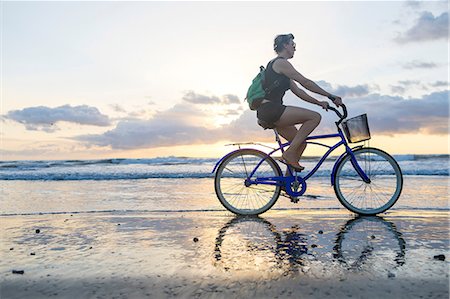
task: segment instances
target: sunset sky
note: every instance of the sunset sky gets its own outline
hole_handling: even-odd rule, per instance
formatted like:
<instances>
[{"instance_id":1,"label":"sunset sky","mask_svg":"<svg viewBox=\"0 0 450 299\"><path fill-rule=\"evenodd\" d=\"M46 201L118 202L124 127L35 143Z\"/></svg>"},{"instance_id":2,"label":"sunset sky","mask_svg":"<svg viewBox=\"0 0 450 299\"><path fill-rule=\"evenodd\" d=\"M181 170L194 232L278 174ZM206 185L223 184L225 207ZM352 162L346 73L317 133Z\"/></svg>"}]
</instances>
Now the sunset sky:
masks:
<instances>
[{"instance_id":1,"label":"sunset sky","mask_svg":"<svg viewBox=\"0 0 450 299\"><path fill-rule=\"evenodd\" d=\"M163 156L216 157L231 149L223 145L232 142L272 142L274 134L257 127L255 112L249 110L244 98L248 87L259 68L275 56L272 47L274 37L281 33L293 33L298 48L291 62L301 73L331 92L341 96L348 107L351 116L367 112L372 134L371 145L382 148L393 154L443 154L449 152L449 26L447 1L257 2L29 2L1 1L1 137L0 160L143 158ZM284 103L321 111L323 116L321 124L315 133L332 132L335 116L298 99L288 92Z\"/></svg>"}]
</instances>

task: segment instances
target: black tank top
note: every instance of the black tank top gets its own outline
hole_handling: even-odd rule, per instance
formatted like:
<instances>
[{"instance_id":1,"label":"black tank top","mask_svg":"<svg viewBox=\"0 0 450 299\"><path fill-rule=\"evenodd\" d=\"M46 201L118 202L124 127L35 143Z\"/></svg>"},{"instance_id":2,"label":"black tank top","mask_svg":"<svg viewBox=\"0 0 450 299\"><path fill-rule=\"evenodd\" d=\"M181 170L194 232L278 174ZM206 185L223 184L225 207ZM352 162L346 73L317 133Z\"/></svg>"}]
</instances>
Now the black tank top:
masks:
<instances>
[{"instance_id":1,"label":"black tank top","mask_svg":"<svg viewBox=\"0 0 450 299\"><path fill-rule=\"evenodd\" d=\"M270 92L266 94L265 99L269 100L273 102L282 104L283 103L282 99L286 91L290 89L290 80L286 75L276 73L273 69L273 64L276 60L281 59L285 59L281 57L277 57L269 62L266 68L265 81L265 89L273 84L278 79L278 83L276 87L272 88Z\"/></svg>"}]
</instances>

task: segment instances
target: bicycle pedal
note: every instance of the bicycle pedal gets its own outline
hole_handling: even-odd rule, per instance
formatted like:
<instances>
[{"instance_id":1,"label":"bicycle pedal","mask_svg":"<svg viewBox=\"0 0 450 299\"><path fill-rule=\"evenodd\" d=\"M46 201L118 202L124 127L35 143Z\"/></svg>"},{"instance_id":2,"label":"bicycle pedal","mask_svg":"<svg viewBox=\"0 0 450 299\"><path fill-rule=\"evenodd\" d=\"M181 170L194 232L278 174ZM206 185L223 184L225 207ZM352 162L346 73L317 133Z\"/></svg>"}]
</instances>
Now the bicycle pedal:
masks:
<instances>
[{"instance_id":1,"label":"bicycle pedal","mask_svg":"<svg viewBox=\"0 0 450 299\"><path fill-rule=\"evenodd\" d=\"M289 196L290 199L292 203L298 203L299 201L299 197L295 197Z\"/></svg>"},{"instance_id":2,"label":"bicycle pedal","mask_svg":"<svg viewBox=\"0 0 450 299\"><path fill-rule=\"evenodd\" d=\"M283 196L287 198L289 198L292 203L298 203L300 199L299 197L294 197L286 193L282 193L281 196Z\"/></svg>"}]
</instances>

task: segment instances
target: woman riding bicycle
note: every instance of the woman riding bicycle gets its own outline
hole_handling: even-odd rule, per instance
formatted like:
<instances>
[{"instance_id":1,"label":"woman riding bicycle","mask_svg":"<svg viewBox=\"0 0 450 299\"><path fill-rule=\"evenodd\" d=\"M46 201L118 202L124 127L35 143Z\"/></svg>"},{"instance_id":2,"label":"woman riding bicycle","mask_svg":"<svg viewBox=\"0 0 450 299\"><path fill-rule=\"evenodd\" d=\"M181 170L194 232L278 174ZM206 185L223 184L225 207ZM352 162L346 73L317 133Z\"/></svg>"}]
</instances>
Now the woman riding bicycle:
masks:
<instances>
[{"instance_id":1,"label":"woman riding bicycle","mask_svg":"<svg viewBox=\"0 0 450 299\"><path fill-rule=\"evenodd\" d=\"M273 82L277 81L279 83L267 93L265 98L256 103L257 111L257 118L269 124L274 125L280 135L291 143L289 148L283 153L282 158L285 162L297 171L305 169L298 162L306 147L305 138L320 124L321 116L319 113L303 108L283 105L283 97L286 91L290 89L293 93L301 99L307 102L318 105L327 110L328 105L328 101L320 101L312 97L298 87L295 81L299 83L308 90L327 97L331 99L336 106L342 105L342 101L340 97L333 95L319 87L316 83L306 78L297 71L288 60L294 57L295 49L294 36L291 34L285 34L276 36L274 43L274 49L278 56L269 62L266 69L266 86L273 86ZM294 125L301 124L301 126L298 130Z\"/></svg>"}]
</instances>

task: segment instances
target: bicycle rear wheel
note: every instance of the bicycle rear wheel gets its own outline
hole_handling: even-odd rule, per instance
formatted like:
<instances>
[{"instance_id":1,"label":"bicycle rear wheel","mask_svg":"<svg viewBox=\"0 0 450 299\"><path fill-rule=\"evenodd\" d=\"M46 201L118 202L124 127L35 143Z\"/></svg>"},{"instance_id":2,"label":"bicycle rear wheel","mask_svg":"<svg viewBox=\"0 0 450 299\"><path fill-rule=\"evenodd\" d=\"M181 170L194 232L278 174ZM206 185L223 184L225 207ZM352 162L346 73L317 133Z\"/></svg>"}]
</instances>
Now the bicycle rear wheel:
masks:
<instances>
[{"instance_id":1,"label":"bicycle rear wheel","mask_svg":"<svg viewBox=\"0 0 450 299\"><path fill-rule=\"evenodd\" d=\"M279 197L281 190L280 186L261 184L256 184L246 185L246 180L267 177L282 176L281 171L277 163L265 153L254 149L245 149L234 152L222 161L217 170L215 176L215 190L218 198L224 207L228 210L239 215L257 215L265 212L273 206ZM258 165L258 167L251 178L249 176Z\"/></svg>"},{"instance_id":2,"label":"bicycle rear wheel","mask_svg":"<svg viewBox=\"0 0 450 299\"><path fill-rule=\"evenodd\" d=\"M384 212L393 206L400 196L403 184L403 177L399 166L393 157L381 150L374 148L361 148L353 152L359 165L370 179L370 183L365 183L356 171L352 163L350 155L346 155L341 161L338 166L334 178L334 188L336 195L341 203L348 209L353 212L363 215L374 215Z\"/></svg>"}]
</instances>

